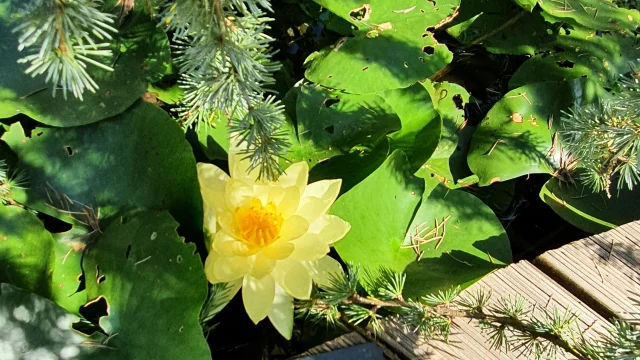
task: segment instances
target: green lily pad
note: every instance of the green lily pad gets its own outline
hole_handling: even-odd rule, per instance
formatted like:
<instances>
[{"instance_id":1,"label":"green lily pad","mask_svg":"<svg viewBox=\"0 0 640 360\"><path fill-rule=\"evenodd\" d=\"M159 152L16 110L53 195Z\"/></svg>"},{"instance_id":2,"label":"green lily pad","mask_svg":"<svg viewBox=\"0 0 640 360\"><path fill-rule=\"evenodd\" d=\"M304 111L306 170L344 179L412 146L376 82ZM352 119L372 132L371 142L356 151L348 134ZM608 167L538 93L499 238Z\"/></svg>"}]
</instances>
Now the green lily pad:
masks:
<instances>
[{"instance_id":1,"label":"green lily pad","mask_svg":"<svg viewBox=\"0 0 640 360\"><path fill-rule=\"evenodd\" d=\"M44 227L42 223L33 213L18 206L5 206L0 204L0 282L9 283L26 290L48 297L50 286L54 255L54 243L51 235Z\"/></svg>"},{"instance_id":2,"label":"green lily pad","mask_svg":"<svg viewBox=\"0 0 640 360\"><path fill-rule=\"evenodd\" d=\"M406 264L411 261L411 253L400 249L403 242L404 236L416 208L420 201L424 188L424 181L412 176L410 166L406 157L402 151L397 150L393 152L381 166L368 177L338 199L333 206L329 213L338 216L351 224L351 230L342 240L335 244L335 248L344 262L354 262L375 269L380 266L384 266L396 271L403 271Z\"/></svg>"},{"instance_id":3,"label":"green lily pad","mask_svg":"<svg viewBox=\"0 0 640 360\"><path fill-rule=\"evenodd\" d=\"M343 37L333 46L311 55L306 61L311 63L305 75L309 80L329 88L340 89L350 93L363 94L407 87L434 74L452 61L453 56L446 46L437 42L433 34L434 29L459 6L461 0L440 0L437 5L432 2L409 0L390 1L384 0L372 0L366 3L356 0L317 0L319 4L357 27L353 37Z\"/></svg>"},{"instance_id":4,"label":"green lily pad","mask_svg":"<svg viewBox=\"0 0 640 360\"><path fill-rule=\"evenodd\" d=\"M69 211L91 210L96 218L98 214L102 225L106 225L114 215L138 208L170 211L180 223L193 242L202 237L202 208L194 156L181 128L162 110L148 103L139 102L125 112L108 120L86 126L70 128L36 128L31 133L32 137L26 137L20 123L13 124L8 132L2 137L16 154L19 160L17 167L26 174L29 186L23 193L16 192L15 200L31 208L60 218L77 225L87 221L84 215L70 216Z\"/></svg>"},{"instance_id":5,"label":"green lily pad","mask_svg":"<svg viewBox=\"0 0 640 360\"><path fill-rule=\"evenodd\" d=\"M165 87L159 84L148 84L147 92L151 93L156 95L158 100L170 105L174 105L178 103L184 96L184 90L178 84L169 87Z\"/></svg>"},{"instance_id":6,"label":"green lily pad","mask_svg":"<svg viewBox=\"0 0 640 360\"><path fill-rule=\"evenodd\" d=\"M82 267L82 259L87 242L95 239L98 234L79 226L73 226L71 230L53 235L55 243L54 247L55 255L51 285L51 299L57 304L66 310L74 314L79 315L79 309L87 303L87 298L86 293L82 288L81 279L83 274Z\"/></svg>"},{"instance_id":7,"label":"green lily pad","mask_svg":"<svg viewBox=\"0 0 640 360\"><path fill-rule=\"evenodd\" d=\"M408 161L402 152L396 150L382 166L366 179L338 199L330 212L351 223L352 229L335 247L342 260L362 265L372 270L383 267L399 272L404 270L408 274L404 294L413 298L458 285L467 286L490 271L512 260L508 239L492 211L478 199L469 194L448 189L434 179L421 180L411 175ZM424 252L420 261L416 252L410 248L411 237L427 226L434 227L436 219L447 222L444 240L439 245L436 240L422 246L419 250ZM422 203L416 214L416 205Z\"/></svg>"},{"instance_id":8,"label":"green lily pad","mask_svg":"<svg viewBox=\"0 0 640 360\"><path fill-rule=\"evenodd\" d=\"M524 9L530 12L532 12L538 2L538 0L514 0L516 4L517 4Z\"/></svg>"},{"instance_id":9,"label":"green lily pad","mask_svg":"<svg viewBox=\"0 0 640 360\"><path fill-rule=\"evenodd\" d=\"M211 355L199 322L199 313L207 295L208 282L205 277L202 263L193 244L186 244L174 231L178 225L167 212L140 212L129 219L123 218L111 224L86 254L83 262L86 278L87 297L93 301L104 298L108 305L108 315L100 318L99 325L111 338L108 345L114 349L106 359L131 359L149 358L158 359L210 359Z\"/></svg>"},{"instance_id":10,"label":"green lily pad","mask_svg":"<svg viewBox=\"0 0 640 360\"><path fill-rule=\"evenodd\" d=\"M27 53L17 51L18 34L11 31L20 21L17 10L22 1L16 0L1 0L0 5L0 34L4 40L0 46L0 60L3 70L0 74L0 118L6 118L21 113L47 125L64 127L88 124L119 114L133 104L147 89L147 80L157 80L171 63L171 58L168 38L162 29L148 16L131 14L132 18L125 21L119 29L119 33L112 42L113 59L109 61L115 71L109 72L92 65L87 66L88 72L100 87L94 95L87 91L83 96L84 100L74 98L72 94L65 100L60 90L52 97L52 83L46 84L44 75L33 78L23 73L29 65L16 63Z\"/></svg>"},{"instance_id":11,"label":"green lily pad","mask_svg":"<svg viewBox=\"0 0 640 360\"><path fill-rule=\"evenodd\" d=\"M560 164L562 140L557 131L560 127L561 112L576 104L586 104L603 95L604 91L598 84L586 79L577 79L566 82L545 82L532 84L510 91L491 109L474 134L468 156L468 163L471 169L479 178L479 185L484 186L500 181L505 181L529 174L543 173L552 174Z\"/></svg>"},{"instance_id":12,"label":"green lily pad","mask_svg":"<svg viewBox=\"0 0 640 360\"><path fill-rule=\"evenodd\" d=\"M425 179L426 187L421 204L408 230L408 235L403 243L404 247L412 245L411 237L422 231L423 235L436 228L436 219L446 230L438 231L439 235L445 234L442 240L434 240L418 248L424 252L420 260L416 261L419 256L413 249L403 249L410 252L413 261L406 266L407 281L404 293L410 297L416 297L450 288L459 285L463 288L468 287L492 271L512 262L512 256L508 236L492 210L479 199L469 193L448 189L433 178ZM436 237L431 235L424 238L428 240Z\"/></svg>"},{"instance_id":13,"label":"green lily pad","mask_svg":"<svg viewBox=\"0 0 640 360\"><path fill-rule=\"evenodd\" d=\"M96 333L90 337L72 330L72 324L78 321L78 317L67 312L48 299L23 290L9 284L0 284L0 339L0 354L6 359L92 359L100 353L110 353L103 344L105 337L101 334Z\"/></svg>"},{"instance_id":14,"label":"green lily pad","mask_svg":"<svg viewBox=\"0 0 640 360\"><path fill-rule=\"evenodd\" d=\"M348 154L361 148L372 148L388 134L401 128L401 122L393 108L380 96L375 94L360 95L344 94L338 91L315 86L301 86L296 105L297 131L298 141L294 143L287 156L291 162L308 161L310 168L333 157Z\"/></svg>"},{"instance_id":15,"label":"green lily pad","mask_svg":"<svg viewBox=\"0 0 640 360\"><path fill-rule=\"evenodd\" d=\"M586 27L597 30L609 30L613 31L618 30L635 30L640 24L640 13L636 10L631 10L619 8L611 1L593 0L564 0L562 1L538 1L541 8L550 15L562 19L570 19Z\"/></svg>"},{"instance_id":16,"label":"green lily pad","mask_svg":"<svg viewBox=\"0 0 640 360\"><path fill-rule=\"evenodd\" d=\"M446 82L434 83L427 81L423 85L429 92L436 108L442 119L443 124L441 138L435 150L431 156L420 168L415 175L419 177L435 177L446 186L452 188L468 185L477 182L477 179L469 178L472 174L467 164L466 157L469 147L470 140L475 128L467 125L464 108L469 100L470 95L464 88L456 84Z\"/></svg>"},{"instance_id":17,"label":"green lily pad","mask_svg":"<svg viewBox=\"0 0 640 360\"><path fill-rule=\"evenodd\" d=\"M391 150L403 150L409 159L412 169L416 170L429 159L436 149L440 140L442 125L442 120L432 101L430 94L421 84L417 83L407 88L401 89L389 90L380 95L395 110L401 121L401 129L389 135Z\"/></svg>"},{"instance_id":18,"label":"green lily pad","mask_svg":"<svg viewBox=\"0 0 640 360\"><path fill-rule=\"evenodd\" d=\"M200 124L197 126L196 133L200 147L205 155L210 160L222 160L226 161L228 157L229 140L228 119L223 115L219 115L212 119L211 119L209 124Z\"/></svg>"},{"instance_id":19,"label":"green lily pad","mask_svg":"<svg viewBox=\"0 0 640 360\"><path fill-rule=\"evenodd\" d=\"M563 31L551 42L542 46L550 51L535 55L520 66L509 82L510 89L542 81L558 81L574 79L584 77L598 81L604 86L612 86L618 78L640 64L640 50L636 46L637 36L618 32L602 33L582 28L575 27Z\"/></svg>"},{"instance_id":20,"label":"green lily pad","mask_svg":"<svg viewBox=\"0 0 640 360\"><path fill-rule=\"evenodd\" d=\"M455 20L454 25L447 28L447 32L463 44L468 45L480 43L490 52L500 54L533 55L539 46L553 39L555 31L553 25L545 21L538 11L532 13L536 0L512 0L462 0L459 16ZM497 32L492 32L506 24L512 24ZM523 4L515 4L519 1ZM487 37L488 33L493 35Z\"/></svg>"},{"instance_id":21,"label":"green lily pad","mask_svg":"<svg viewBox=\"0 0 640 360\"><path fill-rule=\"evenodd\" d=\"M561 183L559 179L551 178L540 191L540 198L559 215L568 222L584 231L592 233L599 233L636 220L640 220L640 209L638 205L640 201L640 189L636 188L632 191L625 188L619 190L612 185L612 197L608 198L604 192L594 194L591 189L580 184L571 184ZM574 179L579 179L581 170L581 168L573 175Z\"/></svg>"}]
</instances>

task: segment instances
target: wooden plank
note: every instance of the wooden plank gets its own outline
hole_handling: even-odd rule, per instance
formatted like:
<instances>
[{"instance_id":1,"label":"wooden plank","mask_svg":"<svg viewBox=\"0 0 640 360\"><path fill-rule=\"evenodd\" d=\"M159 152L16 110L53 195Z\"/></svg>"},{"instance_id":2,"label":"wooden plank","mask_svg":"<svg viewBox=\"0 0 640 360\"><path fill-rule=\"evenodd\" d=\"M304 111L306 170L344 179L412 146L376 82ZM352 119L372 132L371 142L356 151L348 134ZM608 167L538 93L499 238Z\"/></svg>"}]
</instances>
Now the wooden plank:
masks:
<instances>
[{"instance_id":1,"label":"wooden plank","mask_svg":"<svg viewBox=\"0 0 640 360\"><path fill-rule=\"evenodd\" d=\"M368 340L361 335L355 332L351 332L338 337L334 339L312 348L305 352L295 357L298 358L305 357L329 352L358 345L368 343Z\"/></svg>"},{"instance_id":2,"label":"wooden plank","mask_svg":"<svg viewBox=\"0 0 640 360\"><path fill-rule=\"evenodd\" d=\"M550 251L536 258L534 263L553 278L603 316L608 318L614 316L622 319L640 321L640 311L636 303L640 298L640 222L634 222L620 227L607 232L568 244L559 249Z\"/></svg>"},{"instance_id":3,"label":"wooden plank","mask_svg":"<svg viewBox=\"0 0 640 360\"><path fill-rule=\"evenodd\" d=\"M493 294L491 303L495 304L499 297L512 297L521 296L528 300L530 304L538 309L546 308L550 310L555 307L563 311L567 310L575 313L579 318L579 324L586 337L593 337L606 333L606 328L610 325L607 321L562 287L530 263L525 260L490 274L464 291L462 295L473 293L482 288L491 289ZM390 348L404 358L413 359L467 359L471 360L516 359L527 359L523 354L512 352L506 353L491 349L487 336L476 323L463 319L456 319L453 324L453 330L449 344L436 340L426 342L410 330L395 322L387 326L386 331L380 339ZM556 359L574 359L570 355L562 353L557 355Z\"/></svg>"}]
</instances>

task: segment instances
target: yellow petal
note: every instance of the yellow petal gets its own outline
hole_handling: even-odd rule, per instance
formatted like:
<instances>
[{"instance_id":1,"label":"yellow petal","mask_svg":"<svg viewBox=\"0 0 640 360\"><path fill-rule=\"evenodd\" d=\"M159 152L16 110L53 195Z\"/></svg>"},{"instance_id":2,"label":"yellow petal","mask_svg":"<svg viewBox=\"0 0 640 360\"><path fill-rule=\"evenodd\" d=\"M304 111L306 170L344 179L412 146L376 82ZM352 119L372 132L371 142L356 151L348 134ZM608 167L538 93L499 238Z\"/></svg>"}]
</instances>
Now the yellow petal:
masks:
<instances>
[{"instance_id":1,"label":"yellow petal","mask_svg":"<svg viewBox=\"0 0 640 360\"><path fill-rule=\"evenodd\" d=\"M223 282L215 276L215 266L218 261L220 256L212 250L208 255L205 262L204 267L205 274L209 282L213 284Z\"/></svg>"},{"instance_id":2,"label":"yellow petal","mask_svg":"<svg viewBox=\"0 0 640 360\"><path fill-rule=\"evenodd\" d=\"M214 272L215 278L221 282L227 282L235 280L248 274L251 269L251 265L248 258L242 256L224 257L220 256L214 264Z\"/></svg>"},{"instance_id":3,"label":"yellow petal","mask_svg":"<svg viewBox=\"0 0 640 360\"><path fill-rule=\"evenodd\" d=\"M286 219L283 224L280 233L280 237L278 241L289 241L297 238L305 234L308 230L310 224L304 217L295 215Z\"/></svg>"},{"instance_id":4,"label":"yellow petal","mask_svg":"<svg viewBox=\"0 0 640 360\"><path fill-rule=\"evenodd\" d=\"M268 315L273 305L275 294L275 282L273 276L267 275L260 279L257 279L251 276L245 276L244 279L242 289L242 296L245 309L251 320L256 324Z\"/></svg>"},{"instance_id":5,"label":"yellow petal","mask_svg":"<svg viewBox=\"0 0 640 360\"><path fill-rule=\"evenodd\" d=\"M320 181L307 185L303 194L303 198L306 197L314 197L321 198L328 202L333 203L336 199L339 193L341 185L342 179L335 179L333 180L324 180Z\"/></svg>"},{"instance_id":6,"label":"yellow petal","mask_svg":"<svg viewBox=\"0 0 640 360\"><path fill-rule=\"evenodd\" d=\"M253 184L249 184L243 181L235 179L230 179L227 184L226 189L225 196L228 207L230 211L235 211L237 208L242 206L253 199L255 195L254 188Z\"/></svg>"},{"instance_id":7,"label":"yellow petal","mask_svg":"<svg viewBox=\"0 0 640 360\"><path fill-rule=\"evenodd\" d=\"M331 284L330 279L331 281L332 276L342 277L344 272L339 262L329 256L324 257L316 260L302 262L302 264L310 274L314 282L320 286L325 288Z\"/></svg>"},{"instance_id":8,"label":"yellow petal","mask_svg":"<svg viewBox=\"0 0 640 360\"><path fill-rule=\"evenodd\" d=\"M270 274L274 269L276 265L276 261L272 259L265 255L261 251L261 253L256 254L255 259L254 257L253 267L251 271L251 276L252 276L258 279Z\"/></svg>"},{"instance_id":9,"label":"yellow petal","mask_svg":"<svg viewBox=\"0 0 640 360\"><path fill-rule=\"evenodd\" d=\"M234 213L226 211L218 214L217 219L219 227L219 231L223 231L239 239L241 236L236 224L235 219Z\"/></svg>"},{"instance_id":10,"label":"yellow petal","mask_svg":"<svg viewBox=\"0 0 640 360\"><path fill-rule=\"evenodd\" d=\"M307 163L303 161L304 162L298 162L291 165L286 169L284 173L279 176L278 182L283 188L294 187L298 189L300 197L302 195L307 184L308 180L309 168Z\"/></svg>"},{"instance_id":11,"label":"yellow petal","mask_svg":"<svg viewBox=\"0 0 640 360\"><path fill-rule=\"evenodd\" d=\"M276 284L275 289L275 296L273 306L269 312L268 317L272 324L276 329L285 339L290 340L292 335L294 309L293 302L293 298L287 294L280 286Z\"/></svg>"},{"instance_id":12,"label":"yellow petal","mask_svg":"<svg viewBox=\"0 0 640 360\"><path fill-rule=\"evenodd\" d=\"M229 181L229 177L225 172L214 165L203 163L198 163L197 168L198 178L203 199L204 205L212 207L217 213L226 209L226 205L224 198L227 182Z\"/></svg>"},{"instance_id":13,"label":"yellow petal","mask_svg":"<svg viewBox=\"0 0 640 360\"><path fill-rule=\"evenodd\" d=\"M209 240L208 247L212 246L213 240L215 235L217 231L217 221L216 212L210 207L204 205L203 209L204 211L204 221L203 226L205 231L205 235Z\"/></svg>"},{"instance_id":14,"label":"yellow petal","mask_svg":"<svg viewBox=\"0 0 640 360\"><path fill-rule=\"evenodd\" d=\"M257 253L260 249L250 247L245 243L241 241L230 235L223 230L222 230L215 234L213 245L213 249L222 256L249 256Z\"/></svg>"},{"instance_id":15,"label":"yellow petal","mask_svg":"<svg viewBox=\"0 0 640 360\"><path fill-rule=\"evenodd\" d=\"M326 255L330 250L330 249L326 241L316 234L308 233L301 237L290 242L294 247L294 251L290 255L291 259L302 260L311 260L318 259Z\"/></svg>"},{"instance_id":16,"label":"yellow petal","mask_svg":"<svg viewBox=\"0 0 640 360\"><path fill-rule=\"evenodd\" d=\"M322 215L309 226L309 232L312 233L317 234L329 245L334 243L341 239L350 231L351 227L349 223L334 215Z\"/></svg>"},{"instance_id":17,"label":"yellow petal","mask_svg":"<svg viewBox=\"0 0 640 360\"><path fill-rule=\"evenodd\" d=\"M273 202L277 205L278 210L283 217L287 218L291 216L295 213L299 206L301 193L300 190L294 187L282 188L278 186L274 186L270 192L268 197L268 201Z\"/></svg>"},{"instance_id":18,"label":"yellow petal","mask_svg":"<svg viewBox=\"0 0 640 360\"><path fill-rule=\"evenodd\" d=\"M294 245L289 242L281 241L277 241L262 250L262 253L272 259L277 260L281 260L286 258L290 256L294 250Z\"/></svg>"},{"instance_id":19,"label":"yellow petal","mask_svg":"<svg viewBox=\"0 0 640 360\"><path fill-rule=\"evenodd\" d=\"M291 259L286 259L277 262L276 267L272 274L278 284L291 296L297 299L309 299L311 293L312 283L311 277L307 269L298 261Z\"/></svg>"},{"instance_id":20,"label":"yellow petal","mask_svg":"<svg viewBox=\"0 0 640 360\"><path fill-rule=\"evenodd\" d=\"M319 217L327 212L339 194L341 184L341 180L324 180L308 185L305 190L296 214L305 217L311 224Z\"/></svg>"}]
</instances>

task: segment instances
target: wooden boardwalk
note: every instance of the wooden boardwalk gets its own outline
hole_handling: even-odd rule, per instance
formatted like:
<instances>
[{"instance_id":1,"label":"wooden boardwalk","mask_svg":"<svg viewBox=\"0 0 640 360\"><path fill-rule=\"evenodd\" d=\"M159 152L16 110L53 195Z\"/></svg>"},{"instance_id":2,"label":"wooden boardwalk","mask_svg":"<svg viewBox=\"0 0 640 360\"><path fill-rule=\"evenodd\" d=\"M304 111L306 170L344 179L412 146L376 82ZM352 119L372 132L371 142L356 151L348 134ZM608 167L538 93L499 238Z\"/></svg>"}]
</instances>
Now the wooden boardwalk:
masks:
<instances>
[{"instance_id":1,"label":"wooden boardwalk","mask_svg":"<svg viewBox=\"0 0 640 360\"><path fill-rule=\"evenodd\" d=\"M558 249L550 251L536 258L533 263L522 261L488 275L462 293L472 293L481 288L490 289L496 295L511 297L522 296L537 308L556 308L573 312L579 317L580 327L587 338L606 333L612 317L635 321L640 320L640 235L640 220L604 233L573 242ZM387 325L385 333L378 339L378 344L384 349L386 358L397 359L461 359L480 360L503 359L527 359L517 352L504 353L491 349L487 335L465 319L455 319L449 343L433 340L428 344L411 331L392 321ZM304 355L313 355L368 342L366 338L356 333L350 333L310 350ZM557 359L574 359L567 354L558 354Z\"/></svg>"}]
</instances>

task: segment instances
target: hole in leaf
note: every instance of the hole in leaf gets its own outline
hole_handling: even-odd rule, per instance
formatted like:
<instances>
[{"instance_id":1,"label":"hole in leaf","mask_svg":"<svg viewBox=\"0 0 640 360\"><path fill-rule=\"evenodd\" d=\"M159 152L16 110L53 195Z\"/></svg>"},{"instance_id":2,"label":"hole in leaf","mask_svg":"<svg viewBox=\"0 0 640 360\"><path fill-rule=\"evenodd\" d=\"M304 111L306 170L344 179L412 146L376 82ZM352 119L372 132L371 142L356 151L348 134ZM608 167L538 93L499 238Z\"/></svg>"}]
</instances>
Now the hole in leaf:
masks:
<instances>
[{"instance_id":1,"label":"hole in leaf","mask_svg":"<svg viewBox=\"0 0 640 360\"><path fill-rule=\"evenodd\" d=\"M425 30L428 32L432 33L435 32L436 28L435 30L435 27L431 26L432 27L427 27ZM426 34L422 36L425 37L425 35L429 35L427 34Z\"/></svg>"},{"instance_id":2,"label":"hole in leaf","mask_svg":"<svg viewBox=\"0 0 640 360\"><path fill-rule=\"evenodd\" d=\"M424 57L420 57L419 59L421 62L425 62L425 61Z\"/></svg>"},{"instance_id":3,"label":"hole in leaf","mask_svg":"<svg viewBox=\"0 0 640 360\"><path fill-rule=\"evenodd\" d=\"M66 146L64 147L67 152L68 155L71 156L75 153L74 152L73 150L70 146Z\"/></svg>"},{"instance_id":4,"label":"hole in leaf","mask_svg":"<svg viewBox=\"0 0 640 360\"><path fill-rule=\"evenodd\" d=\"M99 318L108 315L108 304L106 300L102 295L100 297L90 302L83 306L79 309L79 313L87 320L95 324L99 323Z\"/></svg>"},{"instance_id":5,"label":"hole in leaf","mask_svg":"<svg viewBox=\"0 0 640 360\"><path fill-rule=\"evenodd\" d=\"M329 74L328 79L330 79L334 76L330 75Z\"/></svg>"},{"instance_id":6,"label":"hole in leaf","mask_svg":"<svg viewBox=\"0 0 640 360\"><path fill-rule=\"evenodd\" d=\"M371 10L371 6L368 4L364 4L362 7L354 9L349 13L349 15L352 20L363 21L367 20L370 18Z\"/></svg>"},{"instance_id":7,"label":"hole in leaf","mask_svg":"<svg viewBox=\"0 0 640 360\"><path fill-rule=\"evenodd\" d=\"M340 100L338 99L327 98L323 103L323 106L327 108L328 108L340 102Z\"/></svg>"},{"instance_id":8,"label":"hole in leaf","mask_svg":"<svg viewBox=\"0 0 640 360\"><path fill-rule=\"evenodd\" d=\"M563 68L572 68L574 67L574 63L568 60L563 60L565 61L561 61L557 62L557 65Z\"/></svg>"},{"instance_id":9,"label":"hole in leaf","mask_svg":"<svg viewBox=\"0 0 640 360\"><path fill-rule=\"evenodd\" d=\"M462 110L464 109L463 104L463 100L460 94L457 94L453 96L453 101L457 109Z\"/></svg>"},{"instance_id":10,"label":"hole in leaf","mask_svg":"<svg viewBox=\"0 0 640 360\"><path fill-rule=\"evenodd\" d=\"M362 71L365 71L369 69L369 68L370 67L366 66L362 68Z\"/></svg>"},{"instance_id":11,"label":"hole in leaf","mask_svg":"<svg viewBox=\"0 0 640 360\"><path fill-rule=\"evenodd\" d=\"M67 223L49 215L42 213L38 213L37 216L43 223L45 229L51 233L64 233L69 231L73 228L72 224Z\"/></svg>"},{"instance_id":12,"label":"hole in leaf","mask_svg":"<svg viewBox=\"0 0 640 360\"><path fill-rule=\"evenodd\" d=\"M44 132L39 132L35 135L37 136L41 136L43 133Z\"/></svg>"},{"instance_id":13,"label":"hole in leaf","mask_svg":"<svg viewBox=\"0 0 640 360\"><path fill-rule=\"evenodd\" d=\"M429 55L433 55L435 52L435 48L432 46L426 46L424 47L423 48L423 52L424 52Z\"/></svg>"},{"instance_id":14,"label":"hole in leaf","mask_svg":"<svg viewBox=\"0 0 640 360\"><path fill-rule=\"evenodd\" d=\"M178 264L182 262L183 258L181 255L178 255L176 259L176 261Z\"/></svg>"},{"instance_id":15,"label":"hole in leaf","mask_svg":"<svg viewBox=\"0 0 640 360\"><path fill-rule=\"evenodd\" d=\"M129 244L126 249L125 254L125 258L128 259L129 259L130 254L131 252L132 246L133 245Z\"/></svg>"},{"instance_id":16,"label":"hole in leaf","mask_svg":"<svg viewBox=\"0 0 640 360\"><path fill-rule=\"evenodd\" d=\"M335 129L334 125L331 125L325 128L326 133L327 131L330 134L334 134Z\"/></svg>"},{"instance_id":17,"label":"hole in leaf","mask_svg":"<svg viewBox=\"0 0 640 360\"><path fill-rule=\"evenodd\" d=\"M105 275L101 275L97 280L97 284L99 285L100 284L106 280L106 276Z\"/></svg>"},{"instance_id":18,"label":"hole in leaf","mask_svg":"<svg viewBox=\"0 0 640 360\"><path fill-rule=\"evenodd\" d=\"M404 62L404 66L405 68L409 68L409 64L406 62Z\"/></svg>"}]
</instances>

